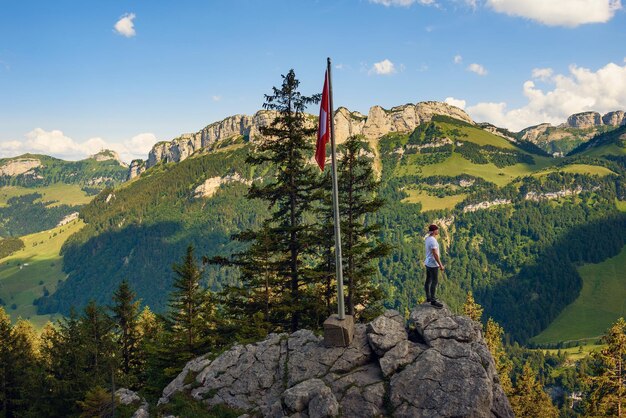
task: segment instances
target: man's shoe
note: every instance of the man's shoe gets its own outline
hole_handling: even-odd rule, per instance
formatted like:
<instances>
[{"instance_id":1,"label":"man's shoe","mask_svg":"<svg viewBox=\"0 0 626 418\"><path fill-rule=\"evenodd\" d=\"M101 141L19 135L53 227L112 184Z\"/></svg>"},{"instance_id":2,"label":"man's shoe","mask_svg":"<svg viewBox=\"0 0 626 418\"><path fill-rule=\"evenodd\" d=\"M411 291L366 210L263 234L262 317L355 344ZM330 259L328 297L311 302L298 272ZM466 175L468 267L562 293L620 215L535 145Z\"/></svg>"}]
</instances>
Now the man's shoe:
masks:
<instances>
[{"instance_id":1,"label":"man's shoe","mask_svg":"<svg viewBox=\"0 0 626 418\"><path fill-rule=\"evenodd\" d=\"M431 303L432 301L432 299L431 298L427 298L426 301L426 303Z\"/></svg>"},{"instance_id":2,"label":"man's shoe","mask_svg":"<svg viewBox=\"0 0 626 418\"><path fill-rule=\"evenodd\" d=\"M443 306L443 304L436 300L431 300L431 302L430 302L432 306L438 309L441 309Z\"/></svg>"}]
</instances>

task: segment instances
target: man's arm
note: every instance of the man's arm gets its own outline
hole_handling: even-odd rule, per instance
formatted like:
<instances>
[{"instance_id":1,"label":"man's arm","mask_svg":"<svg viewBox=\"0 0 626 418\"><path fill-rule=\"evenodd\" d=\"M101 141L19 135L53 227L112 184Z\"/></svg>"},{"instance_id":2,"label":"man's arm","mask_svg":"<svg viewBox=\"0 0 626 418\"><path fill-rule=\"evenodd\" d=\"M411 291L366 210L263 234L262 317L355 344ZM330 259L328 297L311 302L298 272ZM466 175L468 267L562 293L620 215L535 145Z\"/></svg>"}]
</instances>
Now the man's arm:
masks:
<instances>
[{"instance_id":1,"label":"man's arm","mask_svg":"<svg viewBox=\"0 0 626 418\"><path fill-rule=\"evenodd\" d=\"M434 248L431 251L436 261L439 266L440 270L444 270L445 268L443 264L441 263L438 251L438 249Z\"/></svg>"}]
</instances>

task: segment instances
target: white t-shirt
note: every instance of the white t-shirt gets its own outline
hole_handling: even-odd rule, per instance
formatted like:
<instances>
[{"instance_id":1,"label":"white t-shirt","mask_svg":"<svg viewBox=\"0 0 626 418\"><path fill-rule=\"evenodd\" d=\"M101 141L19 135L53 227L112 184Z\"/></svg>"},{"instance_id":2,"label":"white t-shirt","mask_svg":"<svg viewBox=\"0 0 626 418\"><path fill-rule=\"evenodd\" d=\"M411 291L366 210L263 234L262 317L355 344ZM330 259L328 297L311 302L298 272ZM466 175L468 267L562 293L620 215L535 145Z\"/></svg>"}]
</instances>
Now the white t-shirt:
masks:
<instances>
[{"instance_id":1,"label":"white t-shirt","mask_svg":"<svg viewBox=\"0 0 626 418\"><path fill-rule=\"evenodd\" d=\"M431 235L425 239L425 253L426 255L424 263L427 267L437 267L439 266L432 252L433 249L436 250L439 256L439 246L437 241L435 237Z\"/></svg>"}]
</instances>

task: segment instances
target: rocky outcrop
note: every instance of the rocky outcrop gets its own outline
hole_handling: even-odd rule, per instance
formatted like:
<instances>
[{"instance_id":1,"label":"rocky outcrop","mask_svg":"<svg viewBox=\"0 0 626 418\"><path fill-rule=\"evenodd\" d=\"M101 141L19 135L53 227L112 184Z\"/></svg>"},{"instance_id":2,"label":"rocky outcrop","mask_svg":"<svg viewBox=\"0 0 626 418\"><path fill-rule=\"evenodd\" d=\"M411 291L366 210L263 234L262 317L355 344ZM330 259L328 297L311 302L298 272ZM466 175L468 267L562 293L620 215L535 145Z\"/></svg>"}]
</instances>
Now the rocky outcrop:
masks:
<instances>
[{"instance_id":1,"label":"rocky outcrop","mask_svg":"<svg viewBox=\"0 0 626 418\"><path fill-rule=\"evenodd\" d=\"M520 140L536 143L541 136L545 135L548 130L552 125L548 123L544 123L539 125L533 126L520 131L519 136Z\"/></svg>"},{"instance_id":2,"label":"rocky outcrop","mask_svg":"<svg viewBox=\"0 0 626 418\"><path fill-rule=\"evenodd\" d=\"M567 121L567 126L575 128L581 128L581 129L604 125L617 127L618 126L626 125L625 115L625 111L611 111L602 116L596 112L584 112L571 115Z\"/></svg>"},{"instance_id":3,"label":"rocky outcrop","mask_svg":"<svg viewBox=\"0 0 626 418\"><path fill-rule=\"evenodd\" d=\"M57 227L63 226L79 218L79 212L74 212L64 217L57 225Z\"/></svg>"},{"instance_id":4,"label":"rocky outcrop","mask_svg":"<svg viewBox=\"0 0 626 418\"><path fill-rule=\"evenodd\" d=\"M619 126L626 125L626 116L624 111L615 111L605 114L602 118L602 124L610 126Z\"/></svg>"},{"instance_id":5,"label":"rocky outcrop","mask_svg":"<svg viewBox=\"0 0 626 418\"><path fill-rule=\"evenodd\" d=\"M146 169L146 162L140 159L136 159L131 161L129 168L128 180L132 180L133 178L137 177L143 173Z\"/></svg>"},{"instance_id":6,"label":"rocky outcrop","mask_svg":"<svg viewBox=\"0 0 626 418\"><path fill-rule=\"evenodd\" d=\"M466 112L458 108L445 103L429 101L430 102L421 102L414 105L410 104L402 106L395 107L390 110L386 110L379 106L375 106L370 109L365 124L361 133L368 139L376 139L390 132L400 132L404 133L413 131L419 124L430 122L434 115L442 115L451 117L471 124L475 124Z\"/></svg>"},{"instance_id":7,"label":"rocky outcrop","mask_svg":"<svg viewBox=\"0 0 626 418\"><path fill-rule=\"evenodd\" d=\"M342 143L349 137L355 135L362 134L365 125L368 117L358 112L352 112L342 106L335 112L334 119L334 123L335 137L338 143Z\"/></svg>"},{"instance_id":8,"label":"rocky outcrop","mask_svg":"<svg viewBox=\"0 0 626 418\"><path fill-rule=\"evenodd\" d=\"M250 416L279 417L377 417L382 416L405 417L514 417L510 405L500 385L493 359L483 339L481 325L463 316L454 315L446 308L438 310L426 304L417 307L411 314L408 326L398 312L390 311L366 325L356 325L354 339L347 348L333 348L324 346L322 338L307 330L301 330L291 334L272 334L256 344L236 345L210 362L205 356L193 360L166 389L159 403L167 403L172 395L179 391L188 391L193 398L210 406L221 404L244 411Z\"/></svg>"},{"instance_id":9,"label":"rocky outcrop","mask_svg":"<svg viewBox=\"0 0 626 418\"><path fill-rule=\"evenodd\" d=\"M469 212L474 212L478 210L482 210L487 209L493 206L511 204L512 201L509 199L497 199L490 201L485 201L474 204L471 204L464 207L463 210L464 213Z\"/></svg>"},{"instance_id":10,"label":"rocky outcrop","mask_svg":"<svg viewBox=\"0 0 626 418\"><path fill-rule=\"evenodd\" d=\"M583 187L579 186L573 189L565 189L553 192L540 193L532 191L527 193L524 197L525 200L535 201L548 200L558 199L562 197L572 196L577 195L583 192Z\"/></svg>"},{"instance_id":11,"label":"rocky outcrop","mask_svg":"<svg viewBox=\"0 0 626 418\"><path fill-rule=\"evenodd\" d=\"M32 170L39 167L43 167L41 161L37 159L27 158L19 158L17 159L12 159L0 166L0 176L19 176L17 175L28 174Z\"/></svg>"},{"instance_id":12,"label":"rocky outcrop","mask_svg":"<svg viewBox=\"0 0 626 418\"><path fill-rule=\"evenodd\" d=\"M582 129L597 126L603 124L602 117L598 112L583 112L575 114L568 117L567 122L567 126Z\"/></svg>"},{"instance_id":13,"label":"rocky outcrop","mask_svg":"<svg viewBox=\"0 0 626 418\"><path fill-rule=\"evenodd\" d=\"M121 405L139 405L139 407L132 416L132 418L149 418L149 406L146 400L142 398L135 392L126 388L119 388L115 393L116 397L118 401Z\"/></svg>"},{"instance_id":14,"label":"rocky outcrop","mask_svg":"<svg viewBox=\"0 0 626 418\"><path fill-rule=\"evenodd\" d=\"M194 189L194 198L208 198L214 195L222 184L234 182L238 182L243 183L250 186L252 182L243 178L239 173L235 173L224 177L214 177L206 179L205 181Z\"/></svg>"},{"instance_id":15,"label":"rocky outcrop","mask_svg":"<svg viewBox=\"0 0 626 418\"><path fill-rule=\"evenodd\" d=\"M155 144L149 154L146 164L146 168L150 168L160 162L180 162L199 150L210 148L221 141L235 137L241 136L252 140L260 134L260 128L269 125L273 120L276 114L274 111L269 111L263 110L258 112L254 116L240 115L235 115L218 122L209 125L200 131L192 134L184 134L177 138L169 142L162 142Z\"/></svg>"},{"instance_id":16,"label":"rocky outcrop","mask_svg":"<svg viewBox=\"0 0 626 418\"><path fill-rule=\"evenodd\" d=\"M103 150L93 155L89 155L88 159L93 159L96 161L107 161L112 160L116 161L122 166L126 166L126 165L121 159L119 155L116 151L110 150Z\"/></svg>"}]
</instances>

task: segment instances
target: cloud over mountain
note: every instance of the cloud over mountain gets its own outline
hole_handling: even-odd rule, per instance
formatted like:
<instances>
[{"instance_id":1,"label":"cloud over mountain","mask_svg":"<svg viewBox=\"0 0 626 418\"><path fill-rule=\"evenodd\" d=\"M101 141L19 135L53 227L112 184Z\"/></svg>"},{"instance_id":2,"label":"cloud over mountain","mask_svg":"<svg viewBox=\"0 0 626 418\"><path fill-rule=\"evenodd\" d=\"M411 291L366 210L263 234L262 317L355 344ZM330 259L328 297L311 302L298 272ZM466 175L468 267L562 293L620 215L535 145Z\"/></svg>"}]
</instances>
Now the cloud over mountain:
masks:
<instances>
[{"instance_id":1,"label":"cloud over mountain","mask_svg":"<svg viewBox=\"0 0 626 418\"><path fill-rule=\"evenodd\" d=\"M617 110L626 109L626 64L622 65L610 63L595 71L574 65L569 66L569 74L559 74L552 76L552 69L533 69L533 78L545 81L550 88L546 89L538 88L534 80L527 80L523 85L523 92L529 102L525 106L509 110L505 102L483 102L467 107L468 112L476 121L485 121L514 130L520 130L526 127L544 122L555 124L562 123L570 114L592 110L602 113Z\"/></svg>"},{"instance_id":2,"label":"cloud over mountain","mask_svg":"<svg viewBox=\"0 0 626 418\"><path fill-rule=\"evenodd\" d=\"M127 162L137 158L145 158L151 148L157 140L153 133L141 133L121 142L108 141L100 137L93 137L81 142L77 141L66 135L60 130L47 131L41 128L36 128L26 134L22 140L14 140L0 141L0 157L10 157L26 153L44 154L67 160L79 160L105 149L110 149L119 153L123 161Z\"/></svg>"}]
</instances>

